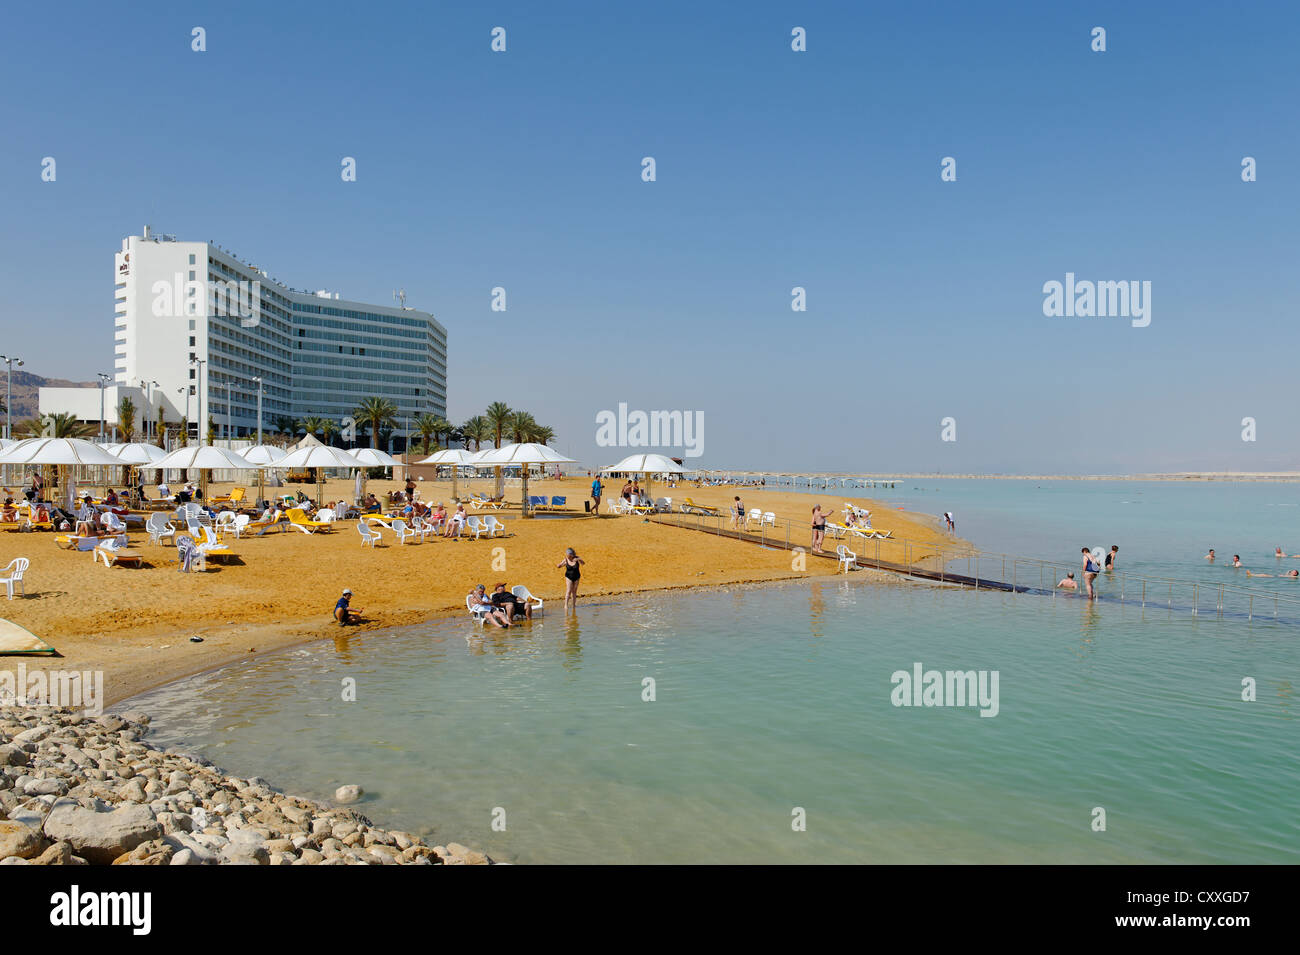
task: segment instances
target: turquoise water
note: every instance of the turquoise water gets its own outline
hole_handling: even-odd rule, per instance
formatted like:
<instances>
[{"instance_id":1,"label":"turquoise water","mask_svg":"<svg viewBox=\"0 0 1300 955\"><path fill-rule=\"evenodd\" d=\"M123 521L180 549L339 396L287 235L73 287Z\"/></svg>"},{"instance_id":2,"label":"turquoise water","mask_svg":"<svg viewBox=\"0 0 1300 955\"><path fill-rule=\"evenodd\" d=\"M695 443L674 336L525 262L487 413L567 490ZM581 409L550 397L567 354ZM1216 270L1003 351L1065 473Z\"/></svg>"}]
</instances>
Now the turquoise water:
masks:
<instances>
[{"instance_id":1,"label":"turquoise water","mask_svg":"<svg viewBox=\"0 0 1300 955\"><path fill-rule=\"evenodd\" d=\"M1120 569L1136 574L1269 589L1300 596L1300 581L1247 578L1245 569L1277 575L1280 569L1300 568L1300 559L1276 560L1272 554L1279 545L1289 554L1300 554L1300 484L1255 482L1149 482L1105 481L947 480L931 478L900 481L898 489L833 489L816 494L842 501L848 493L876 498L892 506L937 515L949 510L955 514L958 535L976 543L982 550L1059 561L1073 569L1081 560L1080 549L1120 545ZM883 528L889 525L886 513L878 508L872 523ZM1242 555L1243 569L1234 569L1230 564L1234 553ZM1212 546L1219 557L1213 565L1203 558Z\"/></svg>"},{"instance_id":2,"label":"turquoise water","mask_svg":"<svg viewBox=\"0 0 1300 955\"><path fill-rule=\"evenodd\" d=\"M526 627L485 633L463 619L345 638L230 667L147 694L130 703L155 715L155 742L196 749L238 775L262 775L293 791L325 798L341 783L360 783L369 793L360 808L376 822L483 848L498 859L522 862L1053 862L1300 862L1296 682L1300 672L1300 631L1293 627L1027 595L877 585L849 579L652 596L584 605L574 620L555 613ZM895 707L890 676L918 662L926 668L998 671L998 714L987 719L970 707ZM1239 699L1246 676L1258 683L1257 702ZM1106 832L1091 831L1094 806L1106 809ZM343 679L356 679L357 701L342 701ZM806 811L807 830L791 830L795 806ZM647 676L655 681L655 701L641 699ZM504 810L506 831L491 828L497 808Z\"/></svg>"}]
</instances>

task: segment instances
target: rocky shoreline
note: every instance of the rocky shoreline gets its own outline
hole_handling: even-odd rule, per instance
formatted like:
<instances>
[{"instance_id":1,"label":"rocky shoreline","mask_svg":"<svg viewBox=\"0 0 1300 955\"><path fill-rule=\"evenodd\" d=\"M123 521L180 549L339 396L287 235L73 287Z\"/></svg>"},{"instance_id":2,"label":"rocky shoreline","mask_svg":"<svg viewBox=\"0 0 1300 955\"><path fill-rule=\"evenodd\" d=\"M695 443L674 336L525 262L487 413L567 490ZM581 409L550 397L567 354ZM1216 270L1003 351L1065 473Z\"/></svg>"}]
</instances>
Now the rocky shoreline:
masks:
<instances>
[{"instance_id":1,"label":"rocky shoreline","mask_svg":"<svg viewBox=\"0 0 1300 955\"><path fill-rule=\"evenodd\" d=\"M225 773L202 757L172 749L163 751L144 742L150 718L138 712L89 718L71 709L0 706L0 865L297 865L492 864L488 856L455 843L432 847L409 833L379 829L359 812L277 792L262 778L240 779Z\"/></svg>"}]
</instances>

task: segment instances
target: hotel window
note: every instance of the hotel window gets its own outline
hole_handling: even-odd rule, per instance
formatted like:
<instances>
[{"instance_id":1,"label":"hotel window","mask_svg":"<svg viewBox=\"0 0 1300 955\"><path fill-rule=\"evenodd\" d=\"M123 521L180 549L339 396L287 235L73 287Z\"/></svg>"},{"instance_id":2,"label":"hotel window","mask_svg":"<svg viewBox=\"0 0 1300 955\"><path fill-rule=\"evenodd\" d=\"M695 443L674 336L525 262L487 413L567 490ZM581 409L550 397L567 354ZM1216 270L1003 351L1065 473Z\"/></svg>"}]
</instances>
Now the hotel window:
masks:
<instances>
[{"instance_id":1,"label":"hotel window","mask_svg":"<svg viewBox=\"0 0 1300 955\"><path fill-rule=\"evenodd\" d=\"M189 336L189 343L190 347L195 347L196 343L196 336Z\"/></svg>"},{"instance_id":2,"label":"hotel window","mask_svg":"<svg viewBox=\"0 0 1300 955\"><path fill-rule=\"evenodd\" d=\"M196 264L196 258L194 254L190 254L188 257L188 264L192 265ZM191 272L191 278L193 278L193 274Z\"/></svg>"},{"instance_id":3,"label":"hotel window","mask_svg":"<svg viewBox=\"0 0 1300 955\"><path fill-rule=\"evenodd\" d=\"M189 370L189 377L192 381L196 376L195 369L191 368Z\"/></svg>"}]
</instances>

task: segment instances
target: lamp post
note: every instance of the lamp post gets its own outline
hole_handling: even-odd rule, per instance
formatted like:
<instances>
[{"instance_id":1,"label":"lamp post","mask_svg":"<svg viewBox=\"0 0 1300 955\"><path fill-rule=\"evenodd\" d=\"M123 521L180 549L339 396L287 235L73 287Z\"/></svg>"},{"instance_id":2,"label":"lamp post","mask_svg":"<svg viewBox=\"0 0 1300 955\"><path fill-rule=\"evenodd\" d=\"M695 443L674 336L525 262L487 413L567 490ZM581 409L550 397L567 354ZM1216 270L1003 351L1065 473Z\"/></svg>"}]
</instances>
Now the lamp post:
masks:
<instances>
[{"instance_id":1,"label":"lamp post","mask_svg":"<svg viewBox=\"0 0 1300 955\"><path fill-rule=\"evenodd\" d=\"M256 382L258 386L257 415L257 444L261 446L263 438L262 431L263 419L262 415L263 389L263 379L255 376L252 380Z\"/></svg>"},{"instance_id":2,"label":"lamp post","mask_svg":"<svg viewBox=\"0 0 1300 955\"><path fill-rule=\"evenodd\" d=\"M0 360L7 363L7 384L5 438L11 438L12 408L12 369L15 362L21 367L24 363L23 359L10 356L0 355Z\"/></svg>"},{"instance_id":3,"label":"lamp post","mask_svg":"<svg viewBox=\"0 0 1300 955\"><path fill-rule=\"evenodd\" d=\"M203 442L205 423L203 416L203 367L207 361L195 358L190 363L197 366L196 385L196 396L198 425L196 430L200 446Z\"/></svg>"},{"instance_id":4,"label":"lamp post","mask_svg":"<svg viewBox=\"0 0 1300 955\"><path fill-rule=\"evenodd\" d=\"M101 402L98 438L99 436L99 443L103 444L105 435L105 386L112 377L104 373L97 373L101 395Z\"/></svg>"}]
</instances>

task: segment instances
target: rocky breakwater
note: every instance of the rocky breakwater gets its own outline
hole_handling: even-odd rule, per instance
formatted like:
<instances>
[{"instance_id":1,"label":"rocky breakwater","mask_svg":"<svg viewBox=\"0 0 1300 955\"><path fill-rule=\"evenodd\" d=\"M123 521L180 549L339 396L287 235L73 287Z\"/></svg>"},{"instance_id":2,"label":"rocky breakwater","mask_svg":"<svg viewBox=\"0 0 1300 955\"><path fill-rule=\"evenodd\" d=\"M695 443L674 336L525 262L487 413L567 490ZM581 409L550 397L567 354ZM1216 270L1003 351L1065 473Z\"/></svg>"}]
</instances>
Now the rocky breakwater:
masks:
<instances>
[{"instance_id":1,"label":"rocky breakwater","mask_svg":"<svg viewBox=\"0 0 1300 955\"><path fill-rule=\"evenodd\" d=\"M0 706L0 865L189 865L212 864L287 865L491 864L489 857L460 845L430 846L411 834L378 828L353 808L335 807L277 792L262 778L240 779L224 773L202 757L156 748L143 741L150 720L143 714L90 718L66 709Z\"/></svg>"}]
</instances>

